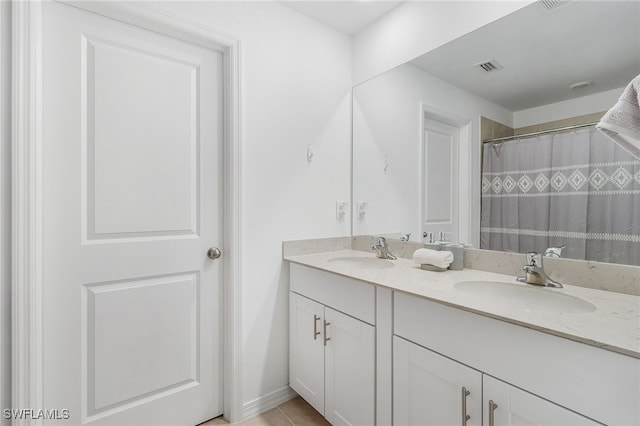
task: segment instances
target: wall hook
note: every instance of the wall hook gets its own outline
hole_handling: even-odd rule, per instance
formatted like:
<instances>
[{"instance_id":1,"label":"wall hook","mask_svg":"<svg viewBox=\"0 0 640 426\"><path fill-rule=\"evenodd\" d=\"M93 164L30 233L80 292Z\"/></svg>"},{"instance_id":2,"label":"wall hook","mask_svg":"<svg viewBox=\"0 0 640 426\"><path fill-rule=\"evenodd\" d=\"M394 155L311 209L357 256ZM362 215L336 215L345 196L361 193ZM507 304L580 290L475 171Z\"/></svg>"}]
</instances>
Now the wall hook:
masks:
<instances>
[{"instance_id":1,"label":"wall hook","mask_svg":"<svg viewBox=\"0 0 640 426\"><path fill-rule=\"evenodd\" d=\"M310 143L307 148L307 161L310 162L311 162L314 155L311 145Z\"/></svg>"}]
</instances>

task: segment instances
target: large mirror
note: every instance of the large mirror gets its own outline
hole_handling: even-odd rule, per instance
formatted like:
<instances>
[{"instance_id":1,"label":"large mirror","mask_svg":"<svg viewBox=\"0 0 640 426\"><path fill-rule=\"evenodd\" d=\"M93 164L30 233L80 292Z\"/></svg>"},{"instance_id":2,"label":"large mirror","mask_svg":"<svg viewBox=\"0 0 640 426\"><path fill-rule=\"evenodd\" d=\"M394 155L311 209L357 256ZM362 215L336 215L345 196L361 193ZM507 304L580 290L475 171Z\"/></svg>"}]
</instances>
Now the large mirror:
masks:
<instances>
[{"instance_id":1,"label":"large mirror","mask_svg":"<svg viewBox=\"0 0 640 426\"><path fill-rule=\"evenodd\" d=\"M564 247L560 256L627 264L640 264L640 161L612 142L593 126L617 101L630 81L640 73L640 3L635 1L559 1L551 11L539 1L353 88L353 235L380 234L422 242L443 239L489 250L545 252L548 247Z\"/></svg>"}]
</instances>

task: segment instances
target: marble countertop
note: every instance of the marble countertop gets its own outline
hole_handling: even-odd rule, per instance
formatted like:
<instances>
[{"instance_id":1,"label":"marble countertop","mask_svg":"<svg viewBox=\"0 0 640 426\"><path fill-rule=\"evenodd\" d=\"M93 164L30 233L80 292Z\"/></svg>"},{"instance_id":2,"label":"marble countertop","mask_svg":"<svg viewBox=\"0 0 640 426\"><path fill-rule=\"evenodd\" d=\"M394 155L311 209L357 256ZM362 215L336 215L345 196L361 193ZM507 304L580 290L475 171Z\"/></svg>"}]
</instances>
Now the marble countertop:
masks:
<instances>
[{"instance_id":1,"label":"marble countertop","mask_svg":"<svg viewBox=\"0 0 640 426\"><path fill-rule=\"evenodd\" d=\"M333 258L349 256L375 258L373 253L354 250L338 250L334 251L312 254L285 256L284 260L349 277L394 290L403 292L450 306L580 342L634 357L640 358L640 297L612 292L567 285L560 289L533 286L517 282L513 276L470 269L438 272L423 270L411 260L402 258L392 261L394 266L387 269L362 269L340 262L329 262ZM484 297L464 292L456 288L455 284L464 281L494 281L529 287L524 291L553 292L573 296L593 304L596 309L591 312L559 313L542 309L527 309L489 297Z\"/></svg>"}]
</instances>

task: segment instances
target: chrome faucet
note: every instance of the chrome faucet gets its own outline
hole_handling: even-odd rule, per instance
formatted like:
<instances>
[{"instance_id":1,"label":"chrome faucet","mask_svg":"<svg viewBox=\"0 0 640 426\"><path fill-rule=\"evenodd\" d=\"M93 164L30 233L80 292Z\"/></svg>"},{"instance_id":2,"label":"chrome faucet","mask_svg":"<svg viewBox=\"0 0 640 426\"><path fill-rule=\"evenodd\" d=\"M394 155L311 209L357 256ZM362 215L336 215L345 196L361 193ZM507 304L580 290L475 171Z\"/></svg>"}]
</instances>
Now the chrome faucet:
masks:
<instances>
[{"instance_id":1,"label":"chrome faucet","mask_svg":"<svg viewBox=\"0 0 640 426\"><path fill-rule=\"evenodd\" d=\"M537 285L558 288L563 288L562 284L552 279L545 273L542 262L543 256L535 252L528 252L526 255L526 263L521 270L525 271L525 276L517 277L517 281Z\"/></svg>"},{"instance_id":2,"label":"chrome faucet","mask_svg":"<svg viewBox=\"0 0 640 426\"><path fill-rule=\"evenodd\" d=\"M384 237L377 237L376 244L372 248L376 253L377 258L395 260L398 258L389 252L388 244Z\"/></svg>"}]
</instances>

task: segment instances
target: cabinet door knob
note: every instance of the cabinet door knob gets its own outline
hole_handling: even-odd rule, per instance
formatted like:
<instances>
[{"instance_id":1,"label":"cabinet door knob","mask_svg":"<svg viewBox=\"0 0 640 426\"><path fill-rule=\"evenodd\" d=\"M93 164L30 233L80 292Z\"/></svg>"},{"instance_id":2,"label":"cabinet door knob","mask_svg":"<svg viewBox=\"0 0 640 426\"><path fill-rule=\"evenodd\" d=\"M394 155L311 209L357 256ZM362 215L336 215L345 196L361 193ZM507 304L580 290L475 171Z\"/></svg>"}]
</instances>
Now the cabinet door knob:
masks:
<instances>
[{"instance_id":1,"label":"cabinet door knob","mask_svg":"<svg viewBox=\"0 0 640 426\"><path fill-rule=\"evenodd\" d=\"M213 260L216 259L217 259L222 256L220 255L222 254L220 249L216 247L212 247L208 249L207 254L208 258Z\"/></svg>"},{"instance_id":2,"label":"cabinet door knob","mask_svg":"<svg viewBox=\"0 0 640 426\"><path fill-rule=\"evenodd\" d=\"M471 416L467 414L467 408L466 404L467 402L467 398L470 394L470 390L469 392L465 387L462 387L461 390L462 420L462 426L466 426L467 421L471 418Z\"/></svg>"},{"instance_id":3,"label":"cabinet door knob","mask_svg":"<svg viewBox=\"0 0 640 426\"><path fill-rule=\"evenodd\" d=\"M327 326L331 325L331 323L325 320L324 323L323 329L324 335L324 346L326 346L328 341L332 339L329 337L327 337Z\"/></svg>"},{"instance_id":4,"label":"cabinet door knob","mask_svg":"<svg viewBox=\"0 0 640 426\"><path fill-rule=\"evenodd\" d=\"M495 419L495 415L494 412L497 407L498 409L498 405L491 400L489 400L489 426L494 426Z\"/></svg>"}]
</instances>

